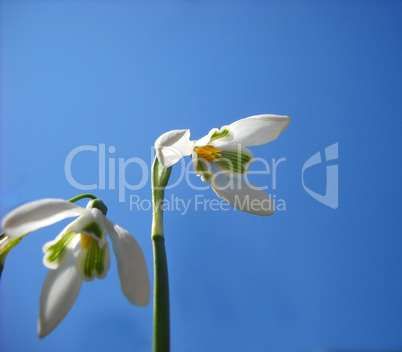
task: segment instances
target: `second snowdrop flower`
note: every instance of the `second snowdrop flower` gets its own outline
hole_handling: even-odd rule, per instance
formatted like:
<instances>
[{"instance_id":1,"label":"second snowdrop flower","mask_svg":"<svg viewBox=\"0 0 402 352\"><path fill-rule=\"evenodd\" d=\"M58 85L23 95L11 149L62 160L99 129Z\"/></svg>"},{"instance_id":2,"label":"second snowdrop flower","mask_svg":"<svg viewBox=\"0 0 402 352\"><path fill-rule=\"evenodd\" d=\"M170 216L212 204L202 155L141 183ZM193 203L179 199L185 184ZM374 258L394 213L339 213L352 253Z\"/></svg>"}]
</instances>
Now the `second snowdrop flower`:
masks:
<instances>
[{"instance_id":1,"label":"second snowdrop flower","mask_svg":"<svg viewBox=\"0 0 402 352\"><path fill-rule=\"evenodd\" d=\"M106 218L107 208L100 199L91 200L85 209L62 199L43 199L25 204L8 213L2 221L2 228L6 236L12 240L18 239L29 233L67 218L75 216L80 216L64 228L56 238L44 245L43 250L45 254L43 260L44 265L50 269L46 277L41 294L38 327L38 336L43 337L50 333L62 320L73 305L79 294L83 282L105 277L110 267L110 252L105 233L109 235L117 261L119 276L123 293L132 304L142 306L148 303L150 296L150 287L147 267L143 253L133 236L124 229Z\"/></svg>"}]
</instances>

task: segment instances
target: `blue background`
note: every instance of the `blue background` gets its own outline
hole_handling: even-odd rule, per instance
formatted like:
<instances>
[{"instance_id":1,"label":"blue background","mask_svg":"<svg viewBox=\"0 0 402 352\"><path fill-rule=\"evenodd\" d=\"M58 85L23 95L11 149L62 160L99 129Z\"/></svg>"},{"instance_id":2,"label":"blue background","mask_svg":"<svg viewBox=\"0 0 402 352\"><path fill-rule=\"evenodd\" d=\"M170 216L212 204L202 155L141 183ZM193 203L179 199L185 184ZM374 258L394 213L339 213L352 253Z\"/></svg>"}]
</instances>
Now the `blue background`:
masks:
<instances>
[{"instance_id":1,"label":"blue background","mask_svg":"<svg viewBox=\"0 0 402 352\"><path fill-rule=\"evenodd\" d=\"M211 129L254 114L271 113L292 116L289 128L274 142L251 149L257 157L287 159L278 166L276 189L267 191L286 202L286 209L266 219L237 211L190 210L183 217L178 210L164 213L171 288L172 351L272 351L387 350L402 349L402 244L400 210L402 27L402 2L389 1L13 1L0 2L1 58L1 203L0 216L24 202L46 197L70 198L82 193L67 182L63 165L69 152L80 145L115 147L115 153L106 152L106 165L115 162L117 183L119 159L142 158L150 168L153 142L160 134L175 128L190 128L194 139L202 137ZM64 224L56 224L24 239L8 256L0 287L0 350L5 352L34 351L149 351L151 347L152 304L140 309L129 304L120 290L115 259L106 279L84 284L77 302L58 328L42 341L37 338L36 329L40 290L47 271L42 264L42 245L56 236ZM339 168L339 207L334 210L312 199L303 188L300 171L308 158L335 143L339 143ZM109 205L109 218L131 231L142 247L152 274L152 248L150 238L151 211L130 209L129 195L136 195L147 201L150 197L150 182L139 190L127 190L125 202L119 202L118 189L109 189L106 174L106 189L92 191ZM82 184L98 183L98 153L86 151L74 157L71 173ZM325 194L325 162L305 171L305 185L318 193ZM217 199L212 190L196 191L183 182L166 194L192 201L197 194L207 199ZM132 162L120 176L135 186L141 178L141 168ZM272 175L253 176L256 184L272 186ZM201 187L203 183L193 174L190 181ZM177 166L171 179L180 174Z\"/></svg>"}]
</instances>

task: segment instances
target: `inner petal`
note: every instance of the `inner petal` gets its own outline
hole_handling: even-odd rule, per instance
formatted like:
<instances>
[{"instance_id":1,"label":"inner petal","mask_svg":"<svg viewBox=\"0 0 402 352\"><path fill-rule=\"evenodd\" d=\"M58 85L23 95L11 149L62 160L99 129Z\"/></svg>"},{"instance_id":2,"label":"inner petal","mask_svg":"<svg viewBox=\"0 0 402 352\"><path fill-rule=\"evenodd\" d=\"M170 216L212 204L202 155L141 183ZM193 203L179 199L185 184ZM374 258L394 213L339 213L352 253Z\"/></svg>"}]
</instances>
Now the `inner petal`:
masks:
<instances>
[{"instance_id":1,"label":"inner petal","mask_svg":"<svg viewBox=\"0 0 402 352\"><path fill-rule=\"evenodd\" d=\"M254 156L250 150L239 144L227 144L225 145L217 145L217 147L221 149L221 157L216 160L214 164L219 171L226 171L236 177L242 177L247 173L248 169L254 160Z\"/></svg>"},{"instance_id":2,"label":"inner petal","mask_svg":"<svg viewBox=\"0 0 402 352\"><path fill-rule=\"evenodd\" d=\"M230 171L231 173L244 174L247 170L247 166L248 168L251 158L247 155L237 151L222 151L221 154L222 157L217 161L219 165L224 169Z\"/></svg>"},{"instance_id":3,"label":"inner petal","mask_svg":"<svg viewBox=\"0 0 402 352\"><path fill-rule=\"evenodd\" d=\"M107 242L101 248L99 241L93 237L85 235L81 233L81 247L80 252L77 258L77 267L82 275L85 281L90 281L95 278L101 278L105 277L110 265L110 259L109 248Z\"/></svg>"}]
</instances>

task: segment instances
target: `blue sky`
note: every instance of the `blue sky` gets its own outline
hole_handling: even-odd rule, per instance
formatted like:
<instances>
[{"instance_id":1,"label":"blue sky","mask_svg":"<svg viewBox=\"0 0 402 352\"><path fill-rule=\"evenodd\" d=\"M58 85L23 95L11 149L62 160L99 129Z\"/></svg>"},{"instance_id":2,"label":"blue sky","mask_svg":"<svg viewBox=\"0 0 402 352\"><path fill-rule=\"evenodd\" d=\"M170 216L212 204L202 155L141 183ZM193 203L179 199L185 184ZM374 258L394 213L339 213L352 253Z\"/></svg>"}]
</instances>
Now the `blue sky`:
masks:
<instances>
[{"instance_id":1,"label":"blue sky","mask_svg":"<svg viewBox=\"0 0 402 352\"><path fill-rule=\"evenodd\" d=\"M217 198L211 190L195 191L184 180L166 194L192 203L187 213L167 211L164 217L171 290L172 351L258 351L393 350L402 348L402 306L400 302L402 291L400 201L401 60L402 3L394 1L65 1L1 1L0 6L0 41L1 183L0 216L24 202L46 197L71 198L81 193L65 177L65 160L74 147L89 146L97 150L80 152L72 161L72 175L80 184L99 184L99 151L104 145L106 171L111 164L118 186L111 190L107 173L105 189L91 190L109 206L108 217L130 231L141 245L152 273L151 210L130 208L130 195L145 202L150 199L150 181L138 190L125 189L123 181L136 186L152 164L152 145L159 135L171 129L190 128L194 139L204 136L212 127L220 127L243 117L264 113L283 114L293 118L289 128L274 142L252 149L255 155L268 161L284 159L277 167L275 190L272 173L250 176L257 185L269 186L268 193L286 206L267 219L229 209L217 211L195 207L196 196L207 202ZM56 224L25 238L8 257L0 286L0 351L80 351L89 350L149 351L151 344L152 304L144 308L132 307L121 293L114 258L107 278L84 285L77 302L58 328L42 341L37 338L36 327L40 292L47 270L42 264L42 246L61 231L63 224ZM306 192L302 183L303 163L320 151L323 162L304 171L304 186L323 195L326 190L326 165L339 165L339 205L335 210L317 201ZM325 162L324 149L338 142L339 159ZM132 158L141 158L149 168L133 162L118 168ZM192 174L190 180L196 187L204 184ZM172 181L180 176L180 166L173 170ZM125 198L119 200L119 185L125 192ZM262 165L257 163L251 169L257 171Z\"/></svg>"}]
</instances>

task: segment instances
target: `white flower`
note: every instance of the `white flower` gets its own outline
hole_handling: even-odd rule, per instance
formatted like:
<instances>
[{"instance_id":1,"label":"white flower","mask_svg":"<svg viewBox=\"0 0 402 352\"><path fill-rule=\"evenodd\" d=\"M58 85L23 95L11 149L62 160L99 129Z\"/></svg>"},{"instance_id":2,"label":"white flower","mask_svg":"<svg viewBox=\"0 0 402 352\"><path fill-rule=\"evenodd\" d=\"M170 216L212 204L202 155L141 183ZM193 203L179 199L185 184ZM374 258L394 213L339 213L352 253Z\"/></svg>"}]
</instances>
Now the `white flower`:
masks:
<instances>
[{"instance_id":1,"label":"white flower","mask_svg":"<svg viewBox=\"0 0 402 352\"><path fill-rule=\"evenodd\" d=\"M214 128L204 137L196 141L190 141L190 130L172 130L159 137L155 143L157 158L164 167L169 167L176 163L184 156L192 155L195 173L200 176L203 181L210 185L217 194L235 208L247 212L259 215L266 216L273 214L273 206L268 194L242 177L246 176L249 167L252 163L254 158L252 153L246 146L258 146L273 141L286 129L290 122L290 118L286 116L272 115L257 115L242 119L220 129Z\"/></svg>"},{"instance_id":2,"label":"white flower","mask_svg":"<svg viewBox=\"0 0 402 352\"><path fill-rule=\"evenodd\" d=\"M114 252L116 256L122 291L129 301L135 305L142 306L148 303L150 295L150 287L147 267L142 250L132 235L124 229L110 221L105 216L107 209L101 200L97 199L89 202L86 209L61 199L43 199L25 204L13 210L4 217L2 223L2 228L5 234L11 239L16 239L41 228L55 223L63 219L76 216L80 216L63 229L56 239L45 244L43 250L45 254L43 261L44 265L50 269L46 277L41 293L38 326L38 333L41 338L50 333L62 320L73 305L80 291L83 281L91 281L95 278L105 278L110 266L110 256L109 247L106 237L106 231L111 239Z\"/></svg>"}]
</instances>

